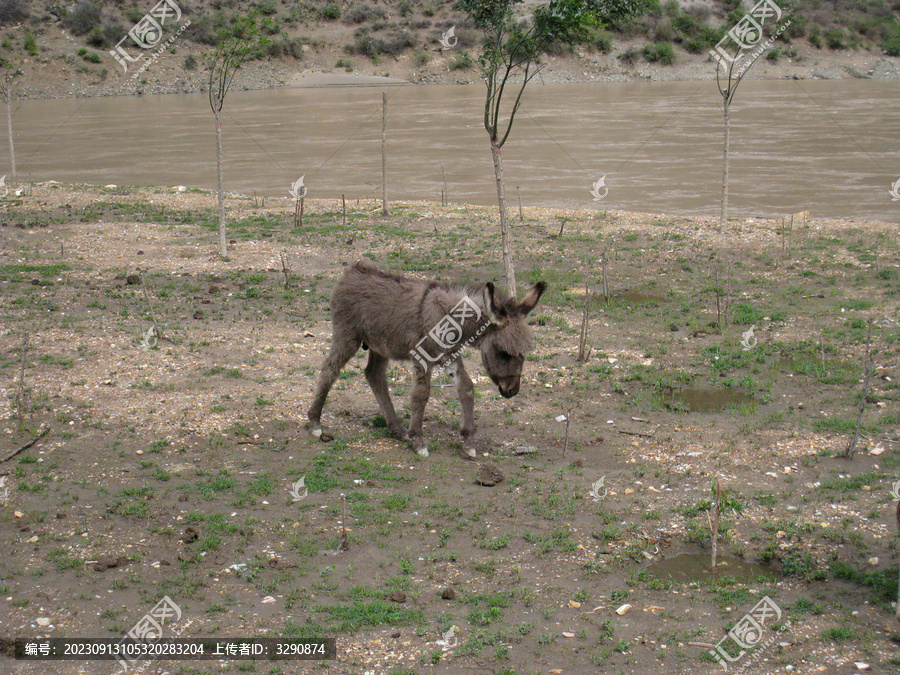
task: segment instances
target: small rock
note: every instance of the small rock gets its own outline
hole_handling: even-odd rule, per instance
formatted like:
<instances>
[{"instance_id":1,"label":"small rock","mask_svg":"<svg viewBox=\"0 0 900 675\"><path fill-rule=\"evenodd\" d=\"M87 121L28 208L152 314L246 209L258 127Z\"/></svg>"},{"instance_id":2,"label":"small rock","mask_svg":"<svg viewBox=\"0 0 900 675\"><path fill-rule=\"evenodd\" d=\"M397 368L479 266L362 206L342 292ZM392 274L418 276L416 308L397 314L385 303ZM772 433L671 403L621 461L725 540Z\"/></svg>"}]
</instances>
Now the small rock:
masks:
<instances>
[{"instance_id":1,"label":"small rock","mask_svg":"<svg viewBox=\"0 0 900 675\"><path fill-rule=\"evenodd\" d=\"M276 599L272 596L267 596L262 599L262 604L272 604L276 602Z\"/></svg>"},{"instance_id":2,"label":"small rock","mask_svg":"<svg viewBox=\"0 0 900 675\"><path fill-rule=\"evenodd\" d=\"M296 566L284 560L282 560L274 557L269 559L268 564L270 568L278 570L282 570L295 567Z\"/></svg>"},{"instance_id":3,"label":"small rock","mask_svg":"<svg viewBox=\"0 0 900 675\"><path fill-rule=\"evenodd\" d=\"M879 563L879 557L876 556L869 559L868 562L871 566L877 566Z\"/></svg>"},{"instance_id":4,"label":"small rock","mask_svg":"<svg viewBox=\"0 0 900 675\"><path fill-rule=\"evenodd\" d=\"M388 598L391 602L401 603L401 604L406 602L406 596L404 592L399 591L395 591L389 595Z\"/></svg>"},{"instance_id":5,"label":"small rock","mask_svg":"<svg viewBox=\"0 0 900 675\"><path fill-rule=\"evenodd\" d=\"M624 491L625 496L626 495L629 495L634 493L634 490L630 488L626 488Z\"/></svg>"},{"instance_id":6,"label":"small rock","mask_svg":"<svg viewBox=\"0 0 900 675\"><path fill-rule=\"evenodd\" d=\"M454 600L456 596L455 590L450 587L445 587L441 593L441 598L447 600Z\"/></svg>"},{"instance_id":7,"label":"small rock","mask_svg":"<svg viewBox=\"0 0 900 675\"><path fill-rule=\"evenodd\" d=\"M49 618L41 617L35 619L35 622L40 626L45 627L50 625L51 621Z\"/></svg>"},{"instance_id":8,"label":"small rock","mask_svg":"<svg viewBox=\"0 0 900 675\"><path fill-rule=\"evenodd\" d=\"M120 560L116 557L105 555L103 556L99 556L95 568L102 566L104 569L118 566ZM96 570L99 571L104 571L102 570Z\"/></svg>"},{"instance_id":9,"label":"small rock","mask_svg":"<svg viewBox=\"0 0 900 675\"><path fill-rule=\"evenodd\" d=\"M563 632L562 633L563 637L568 638L574 638L576 633L572 632L565 631Z\"/></svg>"},{"instance_id":10,"label":"small rock","mask_svg":"<svg viewBox=\"0 0 900 675\"><path fill-rule=\"evenodd\" d=\"M490 464L482 464L479 468L475 480L476 484L484 486L493 486L503 481L504 476L500 469L494 465Z\"/></svg>"},{"instance_id":11,"label":"small rock","mask_svg":"<svg viewBox=\"0 0 900 675\"><path fill-rule=\"evenodd\" d=\"M568 601L568 607L574 609L578 609L581 607L581 603L573 600L569 600L571 601Z\"/></svg>"},{"instance_id":12,"label":"small rock","mask_svg":"<svg viewBox=\"0 0 900 675\"><path fill-rule=\"evenodd\" d=\"M392 633L391 636L393 639L397 639L401 637L401 633L400 631L396 631Z\"/></svg>"},{"instance_id":13,"label":"small rock","mask_svg":"<svg viewBox=\"0 0 900 675\"><path fill-rule=\"evenodd\" d=\"M196 320L201 320L205 318L205 314L202 310L198 310L193 313L193 318Z\"/></svg>"},{"instance_id":14,"label":"small rock","mask_svg":"<svg viewBox=\"0 0 900 675\"><path fill-rule=\"evenodd\" d=\"M858 662L854 662L854 664L858 670L868 670L870 669L870 665L868 663L859 661Z\"/></svg>"},{"instance_id":15,"label":"small rock","mask_svg":"<svg viewBox=\"0 0 900 675\"><path fill-rule=\"evenodd\" d=\"M626 615L632 608L632 605L626 603L621 606L615 610L616 614L622 616Z\"/></svg>"},{"instance_id":16,"label":"small rock","mask_svg":"<svg viewBox=\"0 0 900 675\"><path fill-rule=\"evenodd\" d=\"M128 275L126 278L126 283L129 285L138 285L141 283L141 279L139 275Z\"/></svg>"},{"instance_id":17,"label":"small rock","mask_svg":"<svg viewBox=\"0 0 900 675\"><path fill-rule=\"evenodd\" d=\"M142 250L138 250L137 253L138 256L140 256L144 255L144 251Z\"/></svg>"},{"instance_id":18,"label":"small rock","mask_svg":"<svg viewBox=\"0 0 900 675\"><path fill-rule=\"evenodd\" d=\"M193 527L191 525L185 529L182 539L182 542L186 544L196 540L199 536L199 531Z\"/></svg>"}]
</instances>

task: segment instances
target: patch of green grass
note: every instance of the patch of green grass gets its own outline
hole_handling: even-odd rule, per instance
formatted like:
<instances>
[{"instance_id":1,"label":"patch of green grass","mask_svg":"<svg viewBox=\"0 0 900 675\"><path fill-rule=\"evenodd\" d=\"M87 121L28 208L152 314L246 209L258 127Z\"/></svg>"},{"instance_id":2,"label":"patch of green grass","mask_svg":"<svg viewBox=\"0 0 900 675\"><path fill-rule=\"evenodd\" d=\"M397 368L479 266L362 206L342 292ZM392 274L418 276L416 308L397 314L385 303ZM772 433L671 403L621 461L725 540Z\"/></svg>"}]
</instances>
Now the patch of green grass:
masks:
<instances>
[{"instance_id":1,"label":"patch of green grass","mask_svg":"<svg viewBox=\"0 0 900 675\"><path fill-rule=\"evenodd\" d=\"M873 571L858 570L848 563L838 562L833 564L830 569L835 578L869 588L872 593L872 602L883 609L892 611L892 602L897 599L898 581L896 569L889 569Z\"/></svg>"},{"instance_id":2,"label":"patch of green grass","mask_svg":"<svg viewBox=\"0 0 900 675\"><path fill-rule=\"evenodd\" d=\"M822 639L833 642L842 642L856 639L858 636L858 632L851 627L843 625L839 626L834 626L825 630L822 634Z\"/></svg>"},{"instance_id":3,"label":"patch of green grass","mask_svg":"<svg viewBox=\"0 0 900 675\"><path fill-rule=\"evenodd\" d=\"M406 610L396 605L383 601L376 601L369 603L355 603L351 606L326 606L315 608L315 611L326 613L333 622L331 629L337 632L346 633L354 632L362 628L384 625L399 626L420 623L424 621L424 613L418 610Z\"/></svg>"},{"instance_id":4,"label":"patch of green grass","mask_svg":"<svg viewBox=\"0 0 900 675\"><path fill-rule=\"evenodd\" d=\"M84 563L83 559L73 556L67 551L63 549L56 549L47 554L46 561L53 563L56 567L57 571L64 571L68 569L77 569L82 568Z\"/></svg>"},{"instance_id":5,"label":"patch of green grass","mask_svg":"<svg viewBox=\"0 0 900 675\"><path fill-rule=\"evenodd\" d=\"M382 506L388 511L399 512L405 509L408 505L410 500L410 496L399 494L395 494L384 498L381 501Z\"/></svg>"},{"instance_id":6,"label":"patch of green grass","mask_svg":"<svg viewBox=\"0 0 900 675\"><path fill-rule=\"evenodd\" d=\"M216 493L223 492L227 492L233 490L237 483L236 479L228 476L221 475L207 480L200 483L196 486L196 490L200 492L203 497L208 500L212 500Z\"/></svg>"}]
</instances>

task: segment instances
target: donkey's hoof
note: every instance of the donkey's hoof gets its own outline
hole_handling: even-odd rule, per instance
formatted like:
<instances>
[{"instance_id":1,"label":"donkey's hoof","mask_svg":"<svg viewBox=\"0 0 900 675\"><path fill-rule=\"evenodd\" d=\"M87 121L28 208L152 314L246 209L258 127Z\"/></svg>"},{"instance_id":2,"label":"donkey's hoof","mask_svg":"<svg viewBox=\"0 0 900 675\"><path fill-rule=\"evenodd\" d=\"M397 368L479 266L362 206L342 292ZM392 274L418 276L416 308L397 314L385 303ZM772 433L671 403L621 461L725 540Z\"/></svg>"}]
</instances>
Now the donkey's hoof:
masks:
<instances>
[{"instance_id":1,"label":"donkey's hoof","mask_svg":"<svg viewBox=\"0 0 900 675\"><path fill-rule=\"evenodd\" d=\"M329 442L335 439L333 436L323 431L322 427L318 427L310 430L311 435L317 438L323 442Z\"/></svg>"},{"instance_id":2,"label":"donkey's hoof","mask_svg":"<svg viewBox=\"0 0 900 675\"><path fill-rule=\"evenodd\" d=\"M424 448L420 448L416 449L416 454L421 457L425 458L429 457L429 452L427 448L423 447Z\"/></svg>"},{"instance_id":3,"label":"donkey's hoof","mask_svg":"<svg viewBox=\"0 0 900 675\"><path fill-rule=\"evenodd\" d=\"M473 448L464 448L460 451L460 455L465 459L475 459L477 456L476 450Z\"/></svg>"}]
</instances>

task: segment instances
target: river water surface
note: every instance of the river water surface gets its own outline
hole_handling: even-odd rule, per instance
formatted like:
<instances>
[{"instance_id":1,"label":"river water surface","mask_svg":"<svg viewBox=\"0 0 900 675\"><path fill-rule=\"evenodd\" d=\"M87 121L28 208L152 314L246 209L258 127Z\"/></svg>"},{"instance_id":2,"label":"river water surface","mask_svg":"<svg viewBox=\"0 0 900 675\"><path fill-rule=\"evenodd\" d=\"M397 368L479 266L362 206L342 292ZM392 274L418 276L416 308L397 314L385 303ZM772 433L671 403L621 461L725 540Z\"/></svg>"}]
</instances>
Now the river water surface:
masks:
<instances>
[{"instance_id":1,"label":"river water surface","mask_svg":"<svg viewBox=\"0 0 900 675\"><path fill-rule=\"evenodd\" d=\"M721 189L723 125L719 93L714 82L571 83L545 84L535 81L529 88L504 153L507 186L514 209L517 186L525 205L565 208L611 209L692 215L717 215ZM745 81L732 106L730 192L730 216L771 217L807 210L815 217L900 221L900 201L892 201L889 189L900 176L900 82L845 79L841 81ZM215 186L215 126L205 93L161 96L22 101L14 119L20 180L129 185L181 185L210 188ZM289 88L228 94L223 118L226 190L286 197L291 184L303 174L311 197L372 198L381 183L381 87ZM481 118L484 88L480 84L451 86L388 86L388 197L399 200L439 200L445 175L450 202L495 203L492 162ZM589 188L604 175L608 192L602 201L594 201ZM8 166L6 142L0 144L0 166Z\"/></svg>"}]
</instances>

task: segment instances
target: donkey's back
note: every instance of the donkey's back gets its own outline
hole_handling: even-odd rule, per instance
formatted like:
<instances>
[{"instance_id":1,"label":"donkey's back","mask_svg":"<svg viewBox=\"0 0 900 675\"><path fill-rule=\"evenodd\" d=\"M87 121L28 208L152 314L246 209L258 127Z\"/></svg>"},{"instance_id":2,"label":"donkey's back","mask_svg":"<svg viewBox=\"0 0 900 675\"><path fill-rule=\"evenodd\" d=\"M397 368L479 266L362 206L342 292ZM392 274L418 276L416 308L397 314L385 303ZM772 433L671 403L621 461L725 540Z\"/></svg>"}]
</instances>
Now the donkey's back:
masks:
<instances>
[{"instance_id":1,"label":"donkey's back","mask_svg":"<svg viewBox=\"0 0 900 675\"><path fill-rule=\"evenodd\" d=\"M429 289L440 285L433 282L426 282L383 271L370 261L361 261L349 268L341 278L332 295L331 307L333 330L332 344L336 341L351 341L355 343L354 354L361 342L373 351L390 359L410 359L409 354L418 340L422 322L421 311L424 298Z\"/></svg>"}]
</instances>

